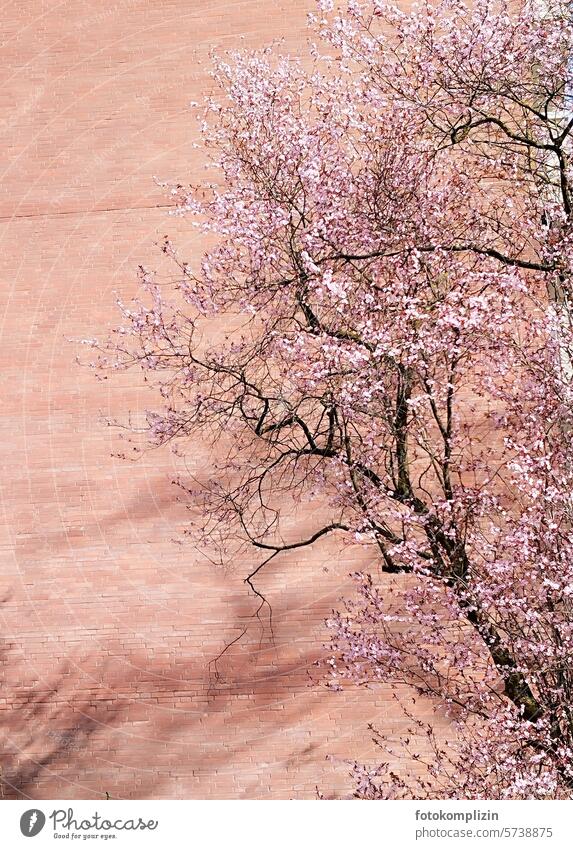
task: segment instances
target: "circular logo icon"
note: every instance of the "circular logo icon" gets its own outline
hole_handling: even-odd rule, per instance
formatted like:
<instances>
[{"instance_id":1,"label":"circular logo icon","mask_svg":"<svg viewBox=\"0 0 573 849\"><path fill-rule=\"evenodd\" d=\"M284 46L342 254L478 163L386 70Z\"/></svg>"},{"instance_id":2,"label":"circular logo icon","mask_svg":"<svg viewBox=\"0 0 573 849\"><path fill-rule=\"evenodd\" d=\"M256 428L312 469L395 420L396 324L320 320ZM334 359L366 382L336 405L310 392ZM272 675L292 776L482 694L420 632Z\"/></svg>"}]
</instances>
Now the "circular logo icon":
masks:
<instances>
[{"instance_id":1,"label":"circular logo icon","mask_svg":"<svg viewBox=\"0 0 573 849\"><path fill-rule=\"evenodd\" d=\"M31 837L40 833L44 826L46 821L46 817L42 811L38 809L31 809L22 814L20 821L20 828L23 835Z\"/></svg>"}]
</instances>

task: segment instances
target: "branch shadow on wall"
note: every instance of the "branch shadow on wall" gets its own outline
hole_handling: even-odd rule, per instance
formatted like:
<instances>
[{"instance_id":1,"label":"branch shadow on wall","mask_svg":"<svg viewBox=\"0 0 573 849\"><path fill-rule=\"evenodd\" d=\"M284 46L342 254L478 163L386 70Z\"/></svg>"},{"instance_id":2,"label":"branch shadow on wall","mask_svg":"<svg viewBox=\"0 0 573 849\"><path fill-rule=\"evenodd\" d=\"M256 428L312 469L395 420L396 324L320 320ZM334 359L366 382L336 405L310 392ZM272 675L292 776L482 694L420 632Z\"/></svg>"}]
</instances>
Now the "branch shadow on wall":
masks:
<instances>
[{"instance_id":1,"label":"branch shadow on wall","mask_svg":"<svg viewBox=\"0 0 573 849\"><path fill-rule=\"evenodd\" d=\"M102 643L101 651L63 661L55 671L42 673L40 680L14 647L6 646L0 657L5 702L0 709L1 790L3 799L81 798L200 798L211 797L259 798L275 794L296 798L301 791L294 778L303 766L309 774L325 763L326 751L310 734L311 715L316 720L326 694L311 686L308 672L317 656L310 643L294 653L255 632L225 657L220 679L214 682L207 665L212 655L211 647L200 649L191 638L162 658L127 645L110 656ZM236 629L241 628L252 614L252 601L246 594L236 596ZM216 647L226 637L222 632L212 644ZM225 626L233 631L232 618Z\"/></svg>"},{"instance_id":2,"label":"branch shadow on wall","mask_svg":"<svg viewBox=\"0 0 573 849\"><path fill-rule=\"evenodd\" d=\"M2 779L5 798L201 798L304 798L314 794L315 785L329 798L349 794L348 769L340 765L336 781L326 757L361 757L360 750L372 752L368 725L381 703L365 695L346 697L311 683L310 677L328 634L316 630L338 602L339 582L330 585L336 596L328 596L321 582L320 562L315 575L309 569L308 580L290 582L301 564L285 555L280 568L260 576L261 586L272 604L276 626L273 641L264 617L262 625L251 617L258 604L237 574L236 589L229 593L229 575L219 573L225 605L224 621L192 620L186 635L181 627L170 637L172 622L187 623L185 601L170 600L169 615L160 612L167 629L159 640L153 635L147 644L134 640L130 627L116 632L113 646L103 634L90 643L90 655L74 659L72 643L61 642L60 649L69 659L50 674L52 659L49 650L34 662L41 665L41 681L27 679L14 664L26 667L26 657L15 658L8 646L1 657L6 703L0 704ZM123 512L112 513L87 529L87 539L127 521ZM214 681L211 661L247 625L247 634L217 663L222 678ZM143 520L156 514L157 501L142 500L137 518ZM125 595L122 623L130 622L131 595ZM338 571L345 576L350 571L350 564L338 563ZM49 542L55 546L66 542L64 535ZM140 622L139 608L133 607L133 621Z\"/></svg>"},{"instance_id":3,"label":"branch shadow on wall","mask_svg":"<svg viewBox=\"0 0 573 849\"><path fill-rule=\"evenodd\" d=\"M121 706L112 698L101 699L93 687L87 689L81 666L69 658L54 666L53 659L48 657L44 669L33 668L16 642L4 640L0 647L0 679L2 683L0 706L0 799L26 799L41 798L38 791L41 783L48 776L61 786L63 797L82 798L82 784L67 775L70 761L85 762L97 738L101 738L120 721ZM11 593L7 593L0 601L1 608L11 600ZM107 793L102 789L101 795L105 798Z\"/></svg>"},{"instance_id":4,"label":"branch shadow on wall","mask_svg":"<svg viewBox=\"0 0 573 849\"><path fill-rule=\"evenodd\" d=\"M3 799L26 799L41 798L40 787L46 782L59 786L62 797L83 798L82 770L76 767L81 763L84 770L89 770L90 755L98 738L103 739L119 723L121 707L113 698L102 699L85 692L80 683L80 674L71 662L63 662L58 670L52 674L47 673L43 680L20 688L4 689L4 694L8 697L2 711L0 750L0 794ZM0 660L4 672L11 663L10 652L6 650ZM105 782L102 782L101 797L106 798ZM77 765L70 771L71 763Z\"/></svg>"}]
</instances>

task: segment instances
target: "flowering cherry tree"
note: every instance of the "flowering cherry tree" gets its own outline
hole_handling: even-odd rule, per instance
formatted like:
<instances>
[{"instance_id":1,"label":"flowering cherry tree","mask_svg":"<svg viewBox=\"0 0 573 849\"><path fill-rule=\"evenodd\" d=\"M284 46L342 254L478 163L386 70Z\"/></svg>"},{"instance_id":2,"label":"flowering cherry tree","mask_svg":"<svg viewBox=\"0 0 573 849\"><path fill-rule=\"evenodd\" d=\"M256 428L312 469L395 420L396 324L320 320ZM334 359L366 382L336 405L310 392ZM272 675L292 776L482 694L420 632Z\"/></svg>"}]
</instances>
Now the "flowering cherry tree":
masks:
<instances>
[{"instance_id":1,"label":"flowering cherry tree","mask_svg":"<svg viewBox=\"0 0 573 849\"><path fill-rule=\"evenodd\" d=\"M176 263L178 283L168 303L152 273L141 270L149 299L123 307L124 323L98 361L101 368L141 366L164 400L146 419L153 444L172 443L182 454L194 435L210 434L219 451L212 481L200 492L204 520L197 534L220 535L222 553L241 540L261 553L257 567L245 578L260 614L267 603L256 578L283 551L310 546L325 534L369 548L373 575L356 574L357 598L332 618L331 687L381 682L409 685L447 711L458 733L446 748L412 715L412 729L427 740L420 750L409 737L401 744L410 761L403 770L355 765L356 793L362 797L571 798L573 791L573 481L570 286L573 259L569 63L573 29L567 4L555 1L519 10L499 0L450 0L404 12L382 1L349 2L342 11L323 0L310 22L317 39L304 63L283 55L280 46L256 53L225 56L214 69L221 96L207 103L202 120L205 145L219 176L203 187L176 186L179 213L189 216L212 247L199 261L181 257L168 240L162 248ZM295 536L288 520L299 503L318 499L330 518L307 535ZM209 335L214 318L227 334ZM372 729L378 745L389 748L381 732Z\"/></svg>"}]
</instances>

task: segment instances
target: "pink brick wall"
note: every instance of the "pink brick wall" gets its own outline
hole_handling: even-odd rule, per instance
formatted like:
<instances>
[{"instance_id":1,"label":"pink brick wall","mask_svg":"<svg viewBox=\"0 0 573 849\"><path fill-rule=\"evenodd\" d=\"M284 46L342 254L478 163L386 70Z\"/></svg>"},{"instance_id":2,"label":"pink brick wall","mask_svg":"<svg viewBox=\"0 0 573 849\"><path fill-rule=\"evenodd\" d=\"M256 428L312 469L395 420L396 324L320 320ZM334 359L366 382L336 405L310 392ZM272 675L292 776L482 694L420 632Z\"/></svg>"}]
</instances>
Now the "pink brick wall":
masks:
<instances>
[{"instance_id":1,"label":"pink brick wall","mask_svg":"<svg viewBox=\"0 0 573 849\"><path fill-rule=\"evenodd\" d=\"M171 541L187 517L170 482L175 463L169 453L153 453L134 465L112 458L118 439L100 420L100 413L119 417L151 402L132 376L101 384L74 363L77 348L68 339L98 336L114 321L113 292L133 293L137 264L155 265L159 256L152 243L168 232L189 251L194 247L187 224L166 219L165 198L152 177L192 180L200 176L188 103L206 91L208 49L263 44L283 35L294 52L305 43L305 16L313 0L221 0L30 0L4 4L0 70L2 345L1 595L0 755L6 794L43 798L140 797L309 798L318 785L326 795L349 793L346 768L325 758L373 756L366 723L398 731L402 722L387 691L331 694L308 685L325 633L323 619L348 585L346 574L359 563L324 542L311 557L287 556L261 581L274 606L275 642L254 627L221 664L221 681L210 678L208 662L234 637L254 607L242 582L247 564L236 563L226 574L199 557L192 547ZM200 449L194 462L201 471Z\"/></svg>"}]
</instances>

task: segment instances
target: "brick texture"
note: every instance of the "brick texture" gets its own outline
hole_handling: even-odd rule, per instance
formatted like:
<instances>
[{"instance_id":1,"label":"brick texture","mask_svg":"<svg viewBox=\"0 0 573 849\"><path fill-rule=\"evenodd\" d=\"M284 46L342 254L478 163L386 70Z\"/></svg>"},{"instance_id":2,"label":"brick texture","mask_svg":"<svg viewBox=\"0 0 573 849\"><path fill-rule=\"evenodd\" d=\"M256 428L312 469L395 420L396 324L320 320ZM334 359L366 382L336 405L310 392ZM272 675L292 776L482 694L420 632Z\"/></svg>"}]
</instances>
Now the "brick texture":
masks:
<instances>
[{"instance_id":1,"label":"brick texture","mask_svg":"<svg viewBox=\"0 0 573 849\"><path fill-rule=\"evenodd\" d=\"M176 536L189 517L172 484L174 460L168 452L147 454L136 464L112 456L121 448L117 433L103 424L103 416L136 415L153 402L133 375L101 383L74 362L78 347L70 340L101 335L114 321L114 291L127 298L136 289L136 266L159 263L154 243L167 231L185 251L197 249L186 223L168 219L165 195L152 179L200 179L200 160L192 146L196 132L186 105L209 89L208 50L260 45L284 36L288 49L299 53L306 37L304 20L313 0L63 0L29 0L4 4L0 73L2 347L1 491L0 656L0 758L5 795L35 798L266 798L313 798L317 786L328 797L350 793L344 757L373 758L367 722L398 734L403 723L388 690L332 693L311 684L326 635L324 618L348 587L348 572L368 563L360 552L340 554L326 541L310 555L285 556L261 581L273 605L274 635L252 623L247 634L220 663L218 679L211 661L243 628L254 608L243 582L247 562L219 570ZM206 454L199 445L191 460L197 475L205 472Z\"/></svg>"}]
</instances>

